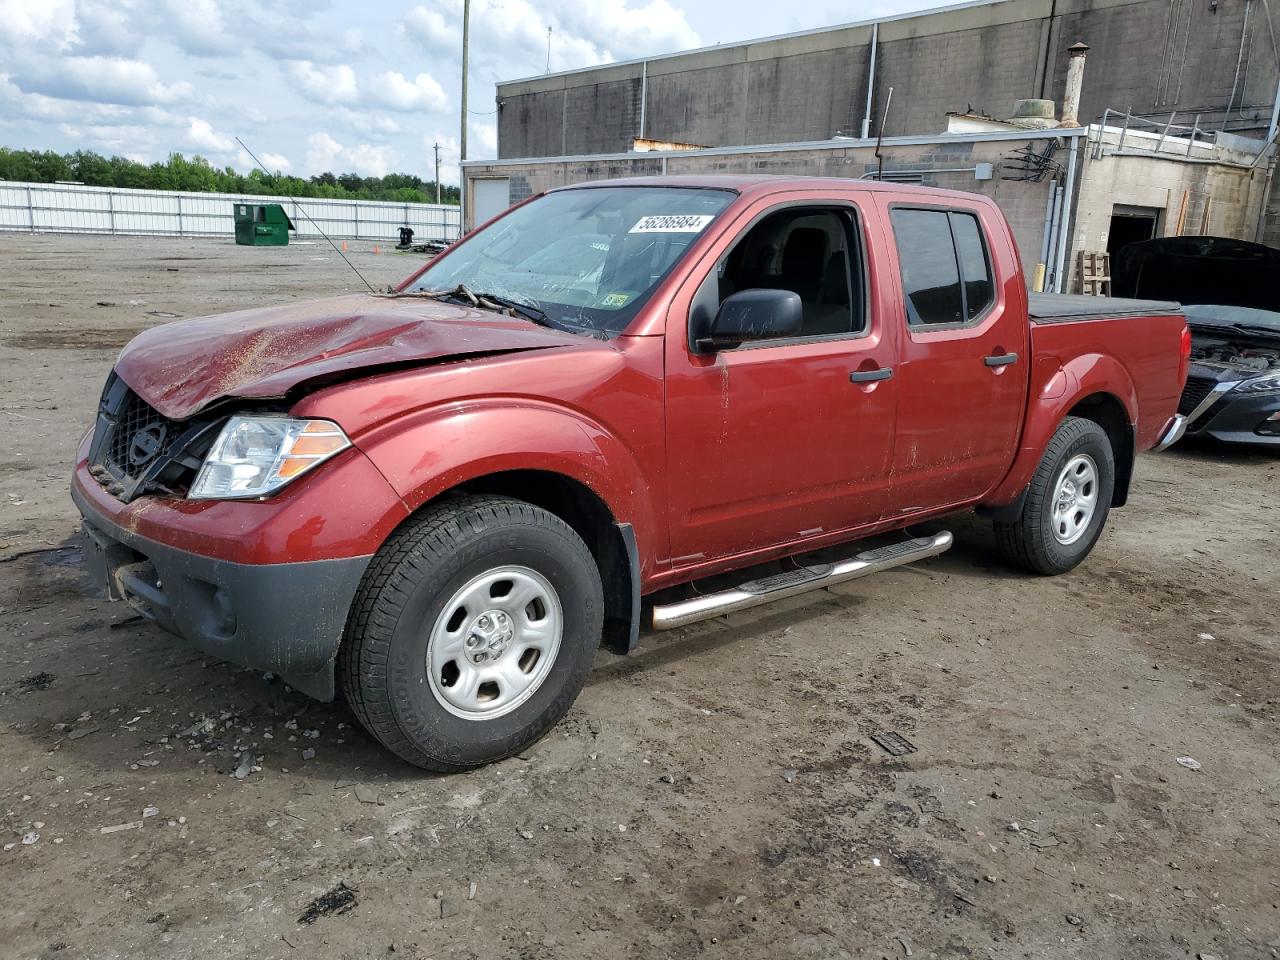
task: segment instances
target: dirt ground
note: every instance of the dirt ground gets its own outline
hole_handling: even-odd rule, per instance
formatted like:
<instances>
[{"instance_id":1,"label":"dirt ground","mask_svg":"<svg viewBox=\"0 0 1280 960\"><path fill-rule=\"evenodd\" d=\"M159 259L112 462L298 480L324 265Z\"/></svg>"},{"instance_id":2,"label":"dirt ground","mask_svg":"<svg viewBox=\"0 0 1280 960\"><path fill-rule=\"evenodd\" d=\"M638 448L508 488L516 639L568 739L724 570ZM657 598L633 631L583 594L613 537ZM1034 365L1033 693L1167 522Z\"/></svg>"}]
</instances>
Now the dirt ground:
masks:
<instances>
[{"instance_id":1,"label":"dirt ground","mask_svg":"<svg viewBox=\"0 0 1280 960\"><path fill-rule=\"evenodd\" d=\"M1141 457L1132 497L1083 568L1055 580L1013 574L991 559L984 525L958 517L956 548L937 560L642 641L628 659L601 652L589 685L565 721L528 754L464 776L432 777L394 760L358 729L345 706L313 703L271 679L202 656L91 593L66 485L74 452L117 351L138 330L169 319L354 290L359 283L324 245L252 250L217 241L0 235L0 756L0 956L66 958L804 958L1247 958L1280 956L1280 612L1280 456L1201 446ZM360 246L351 256L376 285L402 277L420 260ZM881 730L902 733L919 751L894 759L869 738ZM261 770L233 777L243 749L261 756Z\"/></svg>"}]
</instances>

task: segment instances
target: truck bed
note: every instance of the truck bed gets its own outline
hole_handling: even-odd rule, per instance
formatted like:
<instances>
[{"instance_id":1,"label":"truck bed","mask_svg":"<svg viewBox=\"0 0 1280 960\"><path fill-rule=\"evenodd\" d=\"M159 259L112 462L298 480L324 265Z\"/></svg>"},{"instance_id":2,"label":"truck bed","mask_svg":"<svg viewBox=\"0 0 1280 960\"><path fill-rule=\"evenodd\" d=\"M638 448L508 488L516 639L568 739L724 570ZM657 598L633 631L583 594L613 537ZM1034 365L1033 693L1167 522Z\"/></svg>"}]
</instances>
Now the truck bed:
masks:
<instances>
[{"instance_id":1,"label":"truck bed","mask_svg":"<svg viewBox=\"0 0 1280 960\"><path fill-rule=\"evenodd\" d=\"M1042 324L1139 316L1154 316L1180 313L1181 307L1177 302L1118 298L1073 294L1031 293L1029 297L1028 312L1032 323Z\"/></svg>"}]
</instances>

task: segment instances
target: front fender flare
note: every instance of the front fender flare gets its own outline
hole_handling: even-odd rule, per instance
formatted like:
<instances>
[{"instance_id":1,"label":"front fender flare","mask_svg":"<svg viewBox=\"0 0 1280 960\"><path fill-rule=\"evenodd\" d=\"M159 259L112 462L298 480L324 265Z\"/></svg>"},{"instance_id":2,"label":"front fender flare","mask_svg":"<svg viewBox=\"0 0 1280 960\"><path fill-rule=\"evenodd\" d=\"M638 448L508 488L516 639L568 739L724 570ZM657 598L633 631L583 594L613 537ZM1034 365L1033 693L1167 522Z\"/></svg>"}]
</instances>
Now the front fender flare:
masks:
<instances>
[{"instance_id":1,"label":"front fender flare","mask_svg":"<svg viewBox=\"0 0 1280 960\"><path fill-rule=\"evenodd\" d=\"M647 476L635 454L610 430L576 410L538 400L497 398L487 401L452 403L424 409L384 424L355 439L355 443L378 468L411 512L443 493L478 478L511 471L539 471L566 476L593 491L608 508L615 521L633 526L640 557L654 557L658 531Z\"/></svg>"}]
</instances>

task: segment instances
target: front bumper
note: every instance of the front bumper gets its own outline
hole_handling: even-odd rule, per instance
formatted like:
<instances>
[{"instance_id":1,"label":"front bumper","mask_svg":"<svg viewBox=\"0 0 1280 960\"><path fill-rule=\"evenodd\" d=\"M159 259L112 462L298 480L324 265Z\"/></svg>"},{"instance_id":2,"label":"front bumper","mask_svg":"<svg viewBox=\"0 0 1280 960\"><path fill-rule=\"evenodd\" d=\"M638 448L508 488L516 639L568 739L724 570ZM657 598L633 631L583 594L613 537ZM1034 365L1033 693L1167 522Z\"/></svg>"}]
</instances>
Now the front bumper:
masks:
<instances>
[{"instance_id":1,"label":"front bumper","mask_svg":"<svg viewBox=\"0 0 1280 960\"><path fill-rule=\"evenodd\" d=\"M1209 436L1222 441L1251 444L1280 445L1280 419L1270 419L1280 414L1280 393L1261 393L1255 394L1226 392L1202 414L1190 423L1187 436Z\"/></svg>"},{"instance_id":2,"label":"front bumper","mask_svg":"<svg viewBox=\"0 0 1280 960\"><path fill-rule=\"evenodd\" d=\"M202 651L243 666L281 674L287 683L316 699L331 700L334 695L333 665L352 602L371 556L259 564L243 563L192 553L142 536L110 520L74 485L71 494L84 520L86 558L91 572L112 599L124 599L134 610Z\"/></svg>"}]
</instances>

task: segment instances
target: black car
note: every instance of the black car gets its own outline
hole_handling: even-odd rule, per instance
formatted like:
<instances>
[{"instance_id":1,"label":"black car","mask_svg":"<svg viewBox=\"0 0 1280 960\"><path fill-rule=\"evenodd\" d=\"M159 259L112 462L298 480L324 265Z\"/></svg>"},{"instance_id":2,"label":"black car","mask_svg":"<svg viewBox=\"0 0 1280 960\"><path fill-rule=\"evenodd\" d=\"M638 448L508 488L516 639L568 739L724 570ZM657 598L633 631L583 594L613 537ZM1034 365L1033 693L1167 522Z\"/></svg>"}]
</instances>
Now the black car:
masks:
<instances>
[{"instance_id":1,"label":"black car","mask_svg":"<svg viewBox=\"0 0 1280 960\"><path fill-rule=\"evenodd\" d=\"M1280 312L1247 307L1200 304L1183 307L1192 331L1192 364L1178 410L1188 421L1187 436L1210 436L1223 441L1280 445Z\"/></svg>"}]
</instances>

